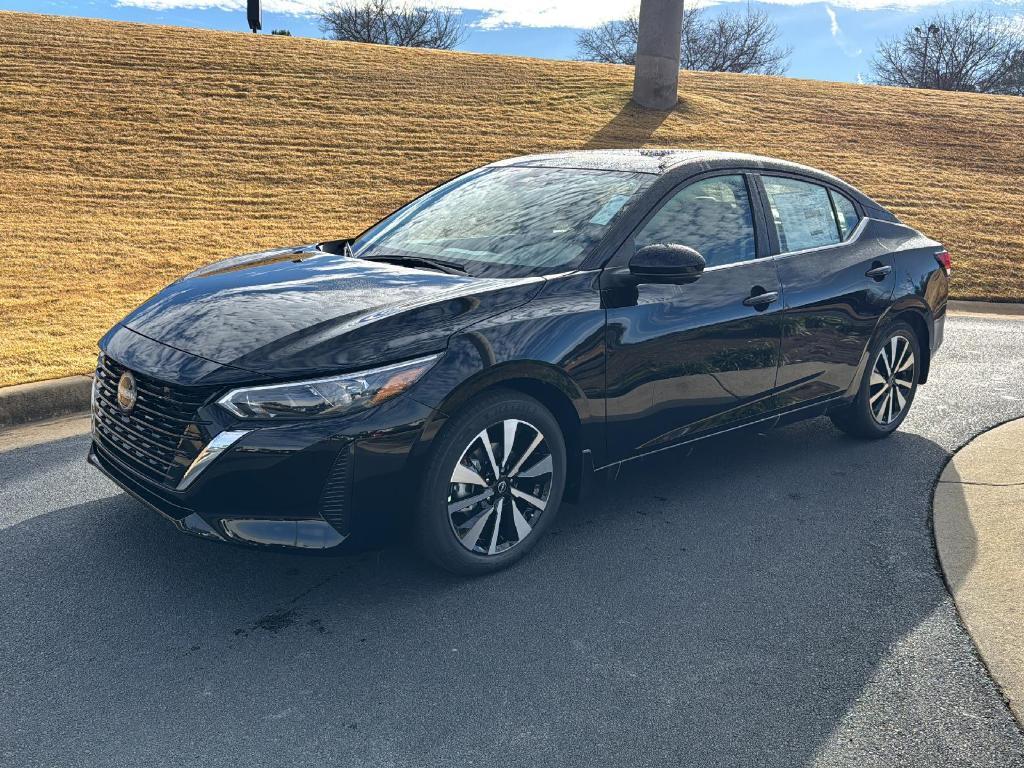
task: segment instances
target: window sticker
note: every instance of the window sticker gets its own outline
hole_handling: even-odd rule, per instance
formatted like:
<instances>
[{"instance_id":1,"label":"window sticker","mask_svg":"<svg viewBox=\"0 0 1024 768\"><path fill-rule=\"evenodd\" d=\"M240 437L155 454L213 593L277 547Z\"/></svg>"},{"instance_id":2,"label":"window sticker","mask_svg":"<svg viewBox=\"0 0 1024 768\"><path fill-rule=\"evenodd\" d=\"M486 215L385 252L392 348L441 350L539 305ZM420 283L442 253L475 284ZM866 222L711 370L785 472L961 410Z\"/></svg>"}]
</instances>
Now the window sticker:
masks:
<instances>
[{"instance_id":1,"label":"window sticker","mask_svg":"<svg viewBox=\"0 0 1024 768\"><path fill-rule=\"evenodd\" d=\"M804 195L796 194L780 195L775 201L783 224L790 248L796 250L826 244L835 240L834 229L830 210L826 211L815 198L813 194Z\"/></svg>"},{"instance_id":2,"label":"window sticker","mask_svg":"<svg viewBox=\"0 0 1024 768\"><path fill-rule=\"evenodd\" d=\"M607 225L611 220L622 208L629 199L628 195L614 195L590 220L588 223L601 226Z\"/></svg>"},{"instance_id":3,"label":"window sticker","mask_svg":"<svg viewBox=\"0 0 1024 768\"><path fill-rule=\"evenodd\" d=\"M784 251L794 251L834 244L839 241L837 226L827 191L824 187L792 179L778 178L766 178L764 182L779 231Z\"/></svg>"}]
</instances>

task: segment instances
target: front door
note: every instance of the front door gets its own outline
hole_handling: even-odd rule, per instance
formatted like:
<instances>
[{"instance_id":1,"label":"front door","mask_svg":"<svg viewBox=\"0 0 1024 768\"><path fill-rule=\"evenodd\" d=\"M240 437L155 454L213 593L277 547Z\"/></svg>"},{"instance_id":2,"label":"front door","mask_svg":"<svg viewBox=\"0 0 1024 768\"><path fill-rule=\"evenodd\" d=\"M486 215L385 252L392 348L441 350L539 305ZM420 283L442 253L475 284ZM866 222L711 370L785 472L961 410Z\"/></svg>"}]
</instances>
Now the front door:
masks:
<instances>
[{"instance_id":1,"label":"front door","mask_svg":"<svg viewBox=\"0 0 1024 768\"><path fill-rule=\"evenodd\" d=\"M671 445L692 436L753 417L765 409L775 382L780 350L782 289L773 258L759 256L748 178L741 173L703 178L674 190L635 232L629 253L651 243L673 243L696 248L708 262L702 277L687 285L646 284L629 291L605 290L607 370L606 398L608 458L613 461Z\"/></svg>"}]
</instances>

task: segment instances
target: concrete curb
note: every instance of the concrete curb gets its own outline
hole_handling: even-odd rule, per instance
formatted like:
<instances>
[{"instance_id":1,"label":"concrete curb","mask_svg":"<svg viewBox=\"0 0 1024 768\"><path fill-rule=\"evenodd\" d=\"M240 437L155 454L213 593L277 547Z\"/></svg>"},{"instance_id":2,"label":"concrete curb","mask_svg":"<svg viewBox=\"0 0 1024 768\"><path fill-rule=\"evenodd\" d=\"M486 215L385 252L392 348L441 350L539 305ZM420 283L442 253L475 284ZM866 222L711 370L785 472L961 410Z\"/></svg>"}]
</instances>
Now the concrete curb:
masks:
<instances>
[{"instance_id":1,"label":"concrete curb","mask_svg":"<svg viewBox=\"0 0 1024 768\"><path fill-rule=\"evenodd\" d=\"M58 379L31 383L0 388L0 430L36 422L85 412L89 410L92 377L87 375L78 375Z\"/></svg>"},{"instance_id":2,"label":"concrete curb","mask_svg":"<svg viewBox=\"0 0 1024 768\"><path fill-rule=\"evenodd\" d=\"M1024 419L1016 419L987 431L963 447L949 460L936 486L933 498L933 527L940 564L961 619L985 664L1018 721L1024 723L1024 638L1019 630L1024 624L1024 571L1021 567L1021 553L1024 548L1024 465L1019 450L1024 441Z\"/></svg>"},{"instance_id":3,"label":"concrete curb","mask_svg":"<svg viewBox=\"0 0 1024 768\"><path fill-rule=\"evenodd\" d=\"M953 314L988 315L1015 316L1024 316L1024 303L1005 303L999 302L950 300L947 305L947 310Z\"/></svg>"}]
</instances>

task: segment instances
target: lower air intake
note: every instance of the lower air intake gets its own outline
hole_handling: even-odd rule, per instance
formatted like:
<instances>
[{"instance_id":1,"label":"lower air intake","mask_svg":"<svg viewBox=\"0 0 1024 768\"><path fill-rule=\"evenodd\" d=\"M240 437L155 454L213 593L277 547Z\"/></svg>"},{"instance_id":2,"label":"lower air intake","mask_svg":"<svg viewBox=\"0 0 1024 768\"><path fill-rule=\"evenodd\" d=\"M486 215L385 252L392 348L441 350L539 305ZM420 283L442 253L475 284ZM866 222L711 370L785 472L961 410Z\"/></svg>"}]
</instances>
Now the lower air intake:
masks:
<instances>
[{"instance_id":1,"label":"lower air intake","mask_svg":"<svg viewBox=\"0 0 1024 768\"><path fill-rule=\"evenodd\" d=\"M353 462L352 444L347 444L339 453L324 486L320 501L319 511L322 518L328 522L342 535L349 535L349 501L351 493Z\"/></svg>"}]
</instances>

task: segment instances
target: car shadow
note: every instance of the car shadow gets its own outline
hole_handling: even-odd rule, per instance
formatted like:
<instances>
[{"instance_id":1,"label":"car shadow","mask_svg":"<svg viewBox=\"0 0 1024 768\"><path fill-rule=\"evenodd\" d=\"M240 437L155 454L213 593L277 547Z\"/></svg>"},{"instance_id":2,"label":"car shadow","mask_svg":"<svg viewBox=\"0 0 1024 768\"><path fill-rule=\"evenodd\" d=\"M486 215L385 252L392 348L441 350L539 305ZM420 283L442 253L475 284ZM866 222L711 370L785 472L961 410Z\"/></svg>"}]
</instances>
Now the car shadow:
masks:
<instances>
[{"instance_id":1,"label":"car shadow","mask_svg":"<svg viewBox=\"0 0 1024 768\"><path fill-rule=\"evenodd\" d=\"M0 711L8 726L7 755L24 755L41 747L59 764L212 764L216 755L231 763L293 764L297 744L318 764L638 765L802 765L810 762L830 737L892 646L933 613L946 594L935 561L929 514L932 485L948 453L926 438L903 432L873 444L845 438L821 419L772 432L737 434L624 465L618 478L585 503L565 507L552 531L524 562L500 574L469 580L437 573L400 547L338 558L259 552L187 538L126 495L71 505L0 530L0 612L6 619L0 646L8 660L5 688L14 694Z\"/></svg>"}]
</instances>

